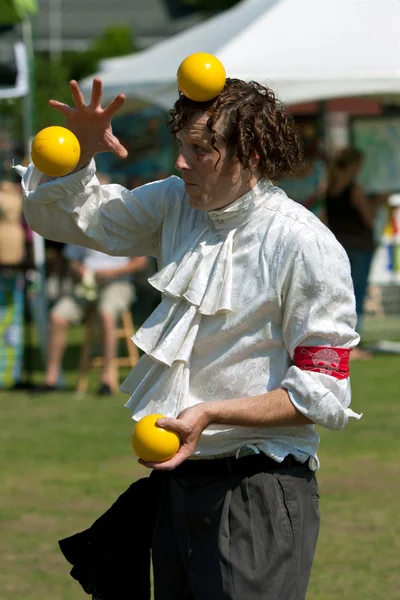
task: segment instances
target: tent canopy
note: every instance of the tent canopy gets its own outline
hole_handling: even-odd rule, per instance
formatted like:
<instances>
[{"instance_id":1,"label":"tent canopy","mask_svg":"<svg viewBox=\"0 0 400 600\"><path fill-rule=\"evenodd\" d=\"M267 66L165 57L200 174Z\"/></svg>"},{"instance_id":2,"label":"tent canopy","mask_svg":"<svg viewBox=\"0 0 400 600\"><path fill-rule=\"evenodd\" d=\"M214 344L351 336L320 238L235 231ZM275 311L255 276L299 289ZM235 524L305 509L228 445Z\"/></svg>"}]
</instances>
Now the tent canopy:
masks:
<instances>
[{"instance_id":1,"label":"tent canopy","mask_svg":"<svg viewBox=\"0 0 400 600\"><path fill-rule=\"evenodd\" d=\"M236 6L143 52L102 62L100 71L96 75L103 80L105 98L109 99L121 92L128 96L148 100L166 108L171 106L177 96L176 74L179 64L189 54L202 51L216 55L224 64L228 76L257 81L272 88L284 102L291 103L340 97L364 95L400 94L400 0L244 0ZM88 95L92 84L92 76L80 82L84 93Z\"/></svg>"}]
</instances>

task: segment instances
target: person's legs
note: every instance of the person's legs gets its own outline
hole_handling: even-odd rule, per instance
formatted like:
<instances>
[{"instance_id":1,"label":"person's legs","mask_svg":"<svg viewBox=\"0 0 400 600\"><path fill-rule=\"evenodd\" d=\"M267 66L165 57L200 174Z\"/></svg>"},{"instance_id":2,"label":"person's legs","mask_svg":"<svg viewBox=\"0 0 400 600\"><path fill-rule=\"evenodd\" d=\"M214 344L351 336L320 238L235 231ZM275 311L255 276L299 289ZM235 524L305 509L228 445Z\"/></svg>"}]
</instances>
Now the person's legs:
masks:
<instances>
[{"instance_id":1,"label":"person's legs","mask_svg":"<svg viewBox=\"0 0 400 600\"><path fill-rule=\"evenodd\" d=\"M116 318L114 314L104 309L99 309L100 326L102 335L102 342L103 364L101 376L101 382L112 388L113 387L114 371L114 360L117 354L117 343L118 341L115 334L116 332Z\"/></svg>"},{"instance_id":2,"label":"person's legs","mask_svg":"<svg viewBox=\"0 0 400 600\"><path fill-rule=\"evenodd\" d=\"M51 312L49 322L48 357L45 374L44 382L46 386L52 387L57 385L59 378L61 366L65 351L67 330L70 324L79 322L82 318L83 310L77 300L71 296L64 296L56 303Z\"/></svg>"},{"instance_id":3,"label":"person's legs","mask_svg":"<svg viewBox=\"0 0 400 600\"><path fill-rule=\"evenodd\" d=\"M357 320L356 331L360 334L362 327L362 323L364 312L364 306L368 284L368 279L373 256L373 252L354 249L346 249L349 258L351 269L351 274L353 282L356 305ZM372 358L372 354L365 349L356 347L352 350L350 356L351 360L364 360Z\"/></svg>"},{"instance_id":4,"label":"person's legs","mask_svg":"<svg viewBox=\"0 0 400 600\"><path fill-rule=\"evenodd\" d=\"M226 475L182 477L171 475L169 496L163 498L161 515L153 539L153 556L156 600L184 600L191 598L198 600L278 600L304 600L313 560L319 527L319 516L317 486L314 475L304 465L285 470L258 473L248 476Z\"/></svg>"},{"instance_id":5,"label":"person's legs","mask_svg":"<svg viewBox=\"0 0 400 600\"><path fill-rule=\"evenodd\" d=\"M369 274L373 256L373 252L354 249L347 249L347 253L349 258L356 302L357 324L356 330L359 333L361 329L364 310L364 303L367 290Z\"/></svg>"},{"instance_id":6,"label":"person's legs","mask_svg":"<svg viewBox=\"0 0 400 600\"><path fill-rule=\"evenodd\" d=\"M114 380L114 360L117 356L118 342L115 335L118 315L125 310L129 309L134 297L133 287L129 281L117 281L105 285L100 289L98 303L98 310L102 335L103 367L101 377L101 382L112 389Z\"/></svg>"},{"instance_id":7,"label":"person's legs","mask_svg":"<svg viewBox=\"0 0 400 600\"><path fill-rule=\"evenodd\" d=\"M59 379L60 370L66 346L66 335L69 325L68 321L56 314L51 313L49 321L48 357L45 374L44 383L49 386L56 386Z\"/></svg>"}]
</instances>

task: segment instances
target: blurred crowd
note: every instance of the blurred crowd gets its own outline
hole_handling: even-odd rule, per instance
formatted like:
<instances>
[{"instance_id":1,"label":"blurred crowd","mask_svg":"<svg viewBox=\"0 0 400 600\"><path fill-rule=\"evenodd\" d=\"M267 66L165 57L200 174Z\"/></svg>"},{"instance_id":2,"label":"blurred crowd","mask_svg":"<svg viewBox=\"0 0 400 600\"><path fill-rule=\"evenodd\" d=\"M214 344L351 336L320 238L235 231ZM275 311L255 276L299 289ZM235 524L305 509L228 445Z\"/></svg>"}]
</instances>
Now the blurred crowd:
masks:
<instances>
[{"instance_id":1,"label":"blurred crowd","mask_svg":"<svg viewBox=\"0 0 400 600\"><path fill-rule=\"evenodd\" d=\"M47 356L42 382L33 389L41 393L52 392L60 387L64 354L68 343L68 327L85 322L89 310L96 308L101 339L102 368L99 377L98 394L111 395L113 391L112 379L113 363L119 351L116 333L121 315L124 311L132 312L134 323L141 322L151 313L160 300L158 292L151 287L147 280L158 268L153 257L112 257L96 251L46 240L46 294L49 306ZM295 177L276 182L288 196L316 214L331 230L346 250L350 261L355 293L358 322L357 329L361 332L372 259L378 242L373 229L379 207L387 203L388 194L369 196L358 182L358 177L363 160L362 152L350 147L343 149L329 163L313 143L306 146L306 161L303 171ZM32 234L23 219L20 183L16 181L0 181L0 283L12 273L32 273L35 269L33 251ZM146 182L146 178L135 176L125 182L126 187L131 188ZM371 355L360 347L352 352L352 358L368 359ZM99 175L101 182L105 184L111 179L106 175ZM168 177L167 172L158 173L158 178Z\"/></svg>"}]
</instances>

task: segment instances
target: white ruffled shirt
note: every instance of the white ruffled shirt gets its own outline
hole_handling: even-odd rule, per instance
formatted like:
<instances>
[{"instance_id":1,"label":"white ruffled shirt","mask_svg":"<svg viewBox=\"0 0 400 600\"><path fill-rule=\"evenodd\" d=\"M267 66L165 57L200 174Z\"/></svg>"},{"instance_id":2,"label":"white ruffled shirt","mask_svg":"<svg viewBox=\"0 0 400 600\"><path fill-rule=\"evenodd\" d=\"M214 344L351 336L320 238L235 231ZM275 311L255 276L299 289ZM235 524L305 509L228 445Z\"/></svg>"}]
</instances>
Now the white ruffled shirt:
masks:
<instances>
[{"instance_id":1,"label":"white ruffled shirt","mask_svg":"<svg viewBox=\"0 0 400 600\"><path fill-rule=\"evenodd\" d=\"M332 429L343 429L350 417L360 417L349 408L351 399L350 378L338 379L329 374L329 364L325 373L299 369L293 362L295 347L303 346L352 348L357 345L355 302L347 255L330 231L309 211L291 200L268 180L263 179L249 192L226 208L207 212L190 208L182 180L174 176L130 191L117 184L99 186L93 160L86 168L74 174L39 185L43 175L32 165L26 170L16 167L23 176L24 212L29 226L45 238L85 246L116 256L150 255L156 257L160 270L148 281L162 293L162 301L132 339L145 353L120 388L130 396L127 405L135 421L153 412L175 417L184 409L201 402L254 396L283 387L298 410L317 424ZM279 462L290 453L303 462L310 458L311 468L318 469L317 449L319 437L313 425L274 427L255 427L212 425L203 432L193 458L213 457L234 452L243 444L252 444Z\"/></svg>"}]
</instances>

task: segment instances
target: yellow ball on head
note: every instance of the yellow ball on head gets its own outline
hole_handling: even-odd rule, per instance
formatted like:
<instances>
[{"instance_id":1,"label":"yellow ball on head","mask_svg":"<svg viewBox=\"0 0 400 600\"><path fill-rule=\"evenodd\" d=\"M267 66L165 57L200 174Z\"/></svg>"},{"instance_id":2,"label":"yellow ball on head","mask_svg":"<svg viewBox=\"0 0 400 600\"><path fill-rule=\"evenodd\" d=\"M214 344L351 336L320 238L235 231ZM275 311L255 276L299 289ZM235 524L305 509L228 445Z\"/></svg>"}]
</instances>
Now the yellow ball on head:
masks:
<instances>
[{"instance_id":1,"label":"yellow ball on head","mask_svg":"<svg viewBox=\"0 0 400 600\"><path fill-rule=\"evenodd\" d=\"M198 102L204 102L215 98L222 90L225 84L226 78L226 74L225 69L219 59L212 55L204 52L200 52L189 55L180 65L177 72L177 80L178 86L183 95L192 100Z\"/></svg>"},{"instance_id":2,"label":"yellow ball on head","mask_svg":"<svg viewBox=\"0 0 400 600\"><path fill-rule=\"evenodd\" d=\"M132 432L131 443L134 451L138 457L147 462L163 462L173 457L179 449L181 441L179 435L175 432L164 429L156 425L156 421L165 416L160 414L152 414L142 418L136 424Z\"/></svg>"},{"instance_id":3,"label":"yellow ball on head","mask_svg":"<svg viewBox=\"0 0 400 600\"><path fill-rule=\"evenodd\" d=\"M73 170L76 166L80 157L80 145L76 136L68 129L58 126L51 126L41 130L34 138L32 143L31 150L32 161L38 170L49 176L58 177L64 176Z\"/></svg>"}]
</instances>

